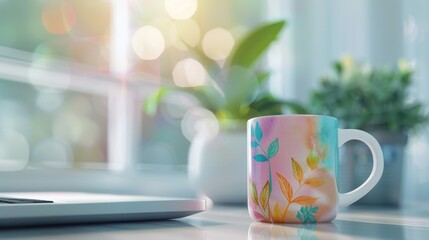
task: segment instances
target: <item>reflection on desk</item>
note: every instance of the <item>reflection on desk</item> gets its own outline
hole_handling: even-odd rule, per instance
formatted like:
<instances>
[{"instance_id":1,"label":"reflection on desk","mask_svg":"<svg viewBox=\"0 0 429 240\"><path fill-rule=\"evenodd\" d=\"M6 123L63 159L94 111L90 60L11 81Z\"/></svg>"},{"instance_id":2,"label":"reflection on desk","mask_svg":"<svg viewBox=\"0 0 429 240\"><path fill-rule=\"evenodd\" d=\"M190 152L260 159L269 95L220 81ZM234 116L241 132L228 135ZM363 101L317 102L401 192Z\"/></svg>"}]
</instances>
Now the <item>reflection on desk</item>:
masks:
<instances>
[{"instance_id":1,"label":"reflection on desk","mask_svg":"<svg viewBox=\"0 0 429 240\"><path fill-rule=\"evenodd\" d=\"M250 225L248 233L248 239L254 240L271 239L306 239L310 240L323 239L333 239L331 240L339 239L346 240L353 239L350 237L339 233L339 232L335 224L331 223L297 225L299 224L281 224L283 225L275 224L254 222Z\"/></svg>"},{"instance_id":2,"label":"reflection on desk","mask_svg":"<svg viewBox=\"0 0 429 240\"><path fill-rule=\"evenodd\" d=\"M254 222L250 219L246 206L224 207L216 206L206 212L177 220L150 222L116 223L83 225L59 226L25 228L5 229L0 229L1 239L89 239L93 240L102 239L171 239L179 240L184 239L219 239L223 240L236 239L299 239L312 240L335 239L426 239L429 234L429 211L420 209L415 211L411 210L349 209L339 214L336 220L331 223L301 225L297 224L273 224Z\"/></svg>"}]
</instances>

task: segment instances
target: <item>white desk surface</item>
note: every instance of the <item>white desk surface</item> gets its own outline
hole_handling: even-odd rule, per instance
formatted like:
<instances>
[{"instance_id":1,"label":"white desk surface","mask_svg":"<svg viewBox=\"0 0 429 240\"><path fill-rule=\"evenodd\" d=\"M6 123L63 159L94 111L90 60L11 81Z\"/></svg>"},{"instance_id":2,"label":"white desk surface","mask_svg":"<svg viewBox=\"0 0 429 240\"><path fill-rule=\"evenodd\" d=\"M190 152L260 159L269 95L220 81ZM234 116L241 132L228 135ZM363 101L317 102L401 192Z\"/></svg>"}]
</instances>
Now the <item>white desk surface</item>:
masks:
<instances>
[{"instance_id":1,"label":"white desk surface","mask_svg":"<svg viewBox=\"0 0 429 240\"><path fill-rule=\"evenodd\" d=\"M104 239L172 239L178 240L185 239L217 239L221 240L238 239L303 239L307 240L334 239L429 239L429 209L411 210L389 210L351 209L341 213L333 223L312 225L278 225L253 222L248 215L246 207L240 206L231 207L217 206L205 212L177 220L150 222L117 223L82 225L4 229L0 229L0 239L89 239L93 240Z\"/></svg>"}]
</instances>

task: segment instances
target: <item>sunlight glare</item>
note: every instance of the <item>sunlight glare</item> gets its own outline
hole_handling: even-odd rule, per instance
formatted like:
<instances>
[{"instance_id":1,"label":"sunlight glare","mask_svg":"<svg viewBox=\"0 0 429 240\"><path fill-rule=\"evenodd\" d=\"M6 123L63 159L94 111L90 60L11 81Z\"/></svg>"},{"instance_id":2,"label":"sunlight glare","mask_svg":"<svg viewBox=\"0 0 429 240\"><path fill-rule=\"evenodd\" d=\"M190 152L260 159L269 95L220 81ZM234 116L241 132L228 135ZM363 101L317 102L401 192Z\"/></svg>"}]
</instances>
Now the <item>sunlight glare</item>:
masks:
<instances>
[{"instance_id":1,"label":"sunlight glare","mask_svg":"<svg viewBox=\"0 0 429 240\"><path fill-rule=\"evenodd\" d=\"M72 29L76 22L76 14L74 8L68 4L64 3L60 3L60 4L56 6L52 6L48 7L42 11L42 15L41 16L43 25L48 32L52 34L59 35L67 33Z\"/></svg>"},{"instance_id":2,"label":"sunlight glare","mask_svg":"<svg viewBox=\"0 0 429 240\"><path fill-rule=\"evenodd\" d=\"M230 54L233 48L235 41L232 35L229 31L222 28L216 28L207 32L204 37L202 43L204 53L210 58L214 60L223 60L227 58Z\"/></svg>"},{"instance_id":3,"label":"sunlight glare","mask_svg":"<svg viewBox=\"0 0 429 240\"><path fill-rule=\"evenodd\" d=\"M187 58L177 63L173 71L173 79L175 84L180 87L192 87L201 86L206 83L206 79L207 73L205 69L201 64L201 63L191 58Z\"/></svg>"},{"instance_id":4,"label":"sunlight glare","mask_svg":"<svg viewBox=\"0 0 429 240\"><path fill-rule=\"evenodd\" d=\"M158 58L163 52L165 48L165 41L163 36L161 32L157 28L150 26L146 26L137 30L134 34L132 38L132 47L135 52L141 59L146 60L153 60Z\"/></svg>"},{"instance_id":5,"label":"sunlight glare","mask_svg":"<svg viewBox=\"0 0 429 240\"><path fill-rule=\"evenodd\" d=\"M178 20L185 20L191 18L195 13L197 9L197 0L165 0L165 7L166 11L171 18Z\"/></svg>"}]
</instances>

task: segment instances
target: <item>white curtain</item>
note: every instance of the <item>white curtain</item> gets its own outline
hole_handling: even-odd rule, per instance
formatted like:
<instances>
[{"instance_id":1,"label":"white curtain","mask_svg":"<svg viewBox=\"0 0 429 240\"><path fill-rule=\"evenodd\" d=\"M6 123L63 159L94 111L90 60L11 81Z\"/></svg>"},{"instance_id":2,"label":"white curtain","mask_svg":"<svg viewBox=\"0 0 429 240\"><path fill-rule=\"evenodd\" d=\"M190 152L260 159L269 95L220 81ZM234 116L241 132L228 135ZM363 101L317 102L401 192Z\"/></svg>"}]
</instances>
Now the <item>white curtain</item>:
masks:
<instances>
[{"instance_id":1,"label":"white curtain","mask_svg":"<svg viewBox=\"0 0 429 240\"><path fill-rule=\"evenodd\" d=\"M298 100L305 102L308 98L311 88L316 86L321 76L330 72L332 68L332 62L345 54L349 54L358 60L378 66L393 66L401 57L416 64L416 71L413 88L412 97L425 102L429 108L429 15L427 11L429 7L429 1L421 0L363 0L359 1L345 0L325 0L321 1L301 0L269 0L267 15L269 19L287 19L288 25L281 40L270 53L269 62L274 74L270 84L274 93L285 98ZM403 200L406 205L417 203L421 201L429 202L429 145L429 132L427 127L411 137L404 169L404 184Z\"/></svg>"}]
</instances>

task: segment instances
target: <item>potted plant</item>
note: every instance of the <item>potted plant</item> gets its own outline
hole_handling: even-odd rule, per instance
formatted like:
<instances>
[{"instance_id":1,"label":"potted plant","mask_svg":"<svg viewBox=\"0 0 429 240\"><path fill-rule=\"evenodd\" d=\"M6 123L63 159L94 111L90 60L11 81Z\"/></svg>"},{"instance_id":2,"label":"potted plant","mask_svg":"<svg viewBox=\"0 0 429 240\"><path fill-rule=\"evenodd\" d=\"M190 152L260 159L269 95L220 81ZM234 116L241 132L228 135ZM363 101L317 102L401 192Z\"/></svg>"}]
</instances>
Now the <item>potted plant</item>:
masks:
<instances>
[{"instance_id":1,"label":"potted plant","mask_svg":"<svg viewBox=\"0 0 429 240\"><path fill-rule=\"evenodd\" d=\"M374 68L367 64L356 63L349 55L334 64L334 75L323 78L318 88L312 91L310 102L311 111L315 113L336 116L339 120L341 127L362 129L371 133L381 144L385 160L385 169L382 178L376 187L366 196L357 203L364 204L374 204L398 206L400 202L400 190L403 165L404 151L410 131L417 129L428 121L428 117L424 112L423 105L417 101L411 101L409 91L412 82L413 70L406 61L400 61L396 68ZM359 146L346 147L341 168L342 168L339 185L341 191L347 191L360 185L369 174L372 167L372 161L367 149L361 143L352 143Z\"/></svg>"},{"instance_id":2,"label":"potted plant","mask_svg":"<svg viewBox=\"0 0 429 240\"><path fill-rule=\"evenodd\" d=\"M190 95L197 100L202 107L213 113L219 124L219 131L214 134L209 134L202 131L192 139L188 160L190 182L198 191L208 196L215 202L232 203L245 202L247 185L246 168L246 123L249 118L264 115L275 115L280 114L286 105L293 113L304 113L305 109L298 103L279 99L270 94L266 87L266 83L269 78L269 72L263 69L259 61L269 47L278 37L286 22L278 21L257 27L240 39L233 49L230 56L221 64L207 57L199 47L191 48L191 51L202 64L210 77L209 83L202 86L185 88L175 87L162 87L145 101L146 112L153 114L164 97L172 92L179 91Z\"/></svg>"}]
</instances>

